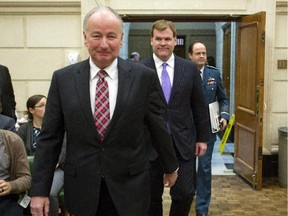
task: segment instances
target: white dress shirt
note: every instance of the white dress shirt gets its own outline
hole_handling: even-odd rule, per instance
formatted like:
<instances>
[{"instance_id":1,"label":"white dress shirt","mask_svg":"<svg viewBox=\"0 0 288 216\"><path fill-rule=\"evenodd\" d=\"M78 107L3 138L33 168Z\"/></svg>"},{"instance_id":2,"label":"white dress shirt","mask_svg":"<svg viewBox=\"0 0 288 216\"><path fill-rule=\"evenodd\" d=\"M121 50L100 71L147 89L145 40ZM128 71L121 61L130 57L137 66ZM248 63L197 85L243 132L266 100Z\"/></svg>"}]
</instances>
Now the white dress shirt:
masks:
<instances>
[{"instance_id":1,"label":"white dress shirt","mask_svg":"<svg viewBox=\"0 0 288 216\"><path fill-rule=\"evenodd\" d=\"M107 73L109 75L105 77L106 82L107 80L109 91L109 101L110 115L110 119L111 121L113 115L116 103L117 96L118 90L118 69L117 67L118 61L117 57L110 66L104 69ZM95 101L96 85L99 78L97 74L101 69L96 66L92 61L90 57L89 61L90 67L90 94L91 108L92 114L94 117L95 105Z\"/></svg>"},{"instance_id":2,"label":"white dress shirt","mask_svg":"<svg viewBox=\"0 0 288 216\"><path fill-rule=\"evenodd\" d=\"M202 81L203 79L204 67L206 66L203 66L200 70L200 74Z\"/></svg>"},{"instance_id":3,"label":"white dress shirt","mask_svg":"<svg viewBox=\"0 0 288 216\"><path fill-rule=\"evenodd\" d=\"M171 56L166 63L167 63L167 65L166 69L168 73L170 79L171 87L173 86L174 72L174 66L175 62L174 60L175 58L173 53ZM156 53L153 53L153 57L155 64L157 72L158 77L161 85L162 86L161 76L163 68L162 64L164 63L163 61L158 58L155 54Z\"/></svg>"}]
</instances>

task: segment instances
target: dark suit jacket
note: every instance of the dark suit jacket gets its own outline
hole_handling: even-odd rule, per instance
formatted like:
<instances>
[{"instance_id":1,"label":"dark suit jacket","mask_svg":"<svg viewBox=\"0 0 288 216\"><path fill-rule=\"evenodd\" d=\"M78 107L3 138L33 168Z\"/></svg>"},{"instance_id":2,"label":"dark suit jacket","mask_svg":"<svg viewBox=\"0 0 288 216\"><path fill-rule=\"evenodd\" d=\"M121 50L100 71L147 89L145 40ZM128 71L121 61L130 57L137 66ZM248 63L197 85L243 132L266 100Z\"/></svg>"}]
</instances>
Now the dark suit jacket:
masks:
<instances>
[{"instance_id":1,"label":"dark suit jacket","mask_svg":"<svg viewBox=\"0 0 288 216\"><path fill-rule=\"evenodd\" d=\"M174 144L182 157L187 160L195 157L195 146L196 142L209 142L209 136L206 131L209 129L209 121L207 109L201 83L201 78L199 72L194 64L186 59L175 56L175 64L173 85L169 102L167 105L162 89L160 92L161 98L166 107L165 118L169 123L171 130L171 134L174 140ZM141 61L142 63L156 71L155 64L152 56ZM150 159L156 159L155 153ZM159 89L161 88L160 83L158 78Z\"/></svg>"},{"instance_id":2,"label":"dark suit jacket","mask_svg":"<svg viewBox=\"0 0 288 216\"><path fill-rule=\"evenodd\" d=\"M2 114L8 116L12 118L16 121L17 117L16 119L15 109L16 105L14 93L12 84L11 79L8 68L2 65L0 65L0 114ZM2 107L2 113L1 110L1 105Z\"/></svg>"},{"instance_id":3,"label":"dark suit jacket","mask_svg":"<svg viewBox=\"0 0 288 216\"><path fill-rule=\"evenodd\" d=\"M162 114L164 106L160 99L156 73L142 64L137 64L118 58L118 94L114 113L102 143L100 141L94 122L90 102L89 82L90 68L88 60L69 66L54 73L48 96L45 114L42 128L36 148L31 196L48 196L53 176L53 172L61 149L62 140L65 132L67 133L67 141L64 185L65 193L65 207L71 214L83 216L96 214L99 198L101 177L104 177L115 206L121 216L138 216L147 214L150 201L150 188L149 163L147 147L145 140L145 130L146 126L156 141L154 146L158 151L162 159L164 169L166 173L171 173L177 169L178 165L171 138L167 132Z\"/></svg>"},{"instance_id":4,"label":"dark suit jacket","mask_svg":"<svg viewBox=\"0 0 288 216\"><path fill-rule=\"evenodd\" d=\"M12 118L11 117L0 114L0 129L2 129L11 131L16 132L15 124L15 120Z\"/></svg>"},{"instance_id":5,"label":"dark suit jacket","mask_svg":"<svg viewBox=\"0 0 288 216\"><path fill-rule=\"evenodd\" d=\"M21 125L17 132L17 133L22 139L24 143L27 155L30 156L34 155L34 152L32 151L33 139L33 123L34 122L30 121L26 123L22 125ZM58 163L59 165L63 165L65 163L66 151L66 137L65 135L63 142L63 144L61 152ZM37 146L36 147L37 149Z\"/></svg>"},{"instance_id":6,"label":"dark suit jacket","mask_svg":"<svg viewBox=\"0 0 288 216\"><path fill-rule=\"evenodd\" d=\"M219 106L220 116L221 118L225 118L228 122L229 118L229 103L223 85L220 72L217 68L210 66L206 66L204 67L203 76L203 80L202 84L204 91L205 96L207 105L212 102L217 101L219 102ZM211 139L211 143L216 141L216 133L212 133L211 128L208 131L210 135Z\"/></svg>"}]
</instances>

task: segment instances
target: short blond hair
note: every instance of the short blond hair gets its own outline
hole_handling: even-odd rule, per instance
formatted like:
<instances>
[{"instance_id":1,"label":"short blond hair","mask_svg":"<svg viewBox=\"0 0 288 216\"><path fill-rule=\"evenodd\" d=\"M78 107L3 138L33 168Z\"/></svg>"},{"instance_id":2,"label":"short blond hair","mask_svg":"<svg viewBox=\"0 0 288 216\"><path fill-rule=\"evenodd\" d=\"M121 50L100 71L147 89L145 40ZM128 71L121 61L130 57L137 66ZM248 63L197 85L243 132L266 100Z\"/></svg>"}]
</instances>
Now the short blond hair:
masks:
<instances>
[{"instance_id":1,"label":"short blond hair","mask_svg":"<svg viewBox=\"0 0 288 216\"><path fill-rule=\"evenodd\" d=\"M172 21L161 19L163 20L158 20L154 22L151 28L150 35L152 38L154 35L154 29L158 30L159 31L163 31L168 28L170 28L171 29L173 33L173 37L176 37L177 35L176 28L173 22Z\"/></svg>"}]
</instances>

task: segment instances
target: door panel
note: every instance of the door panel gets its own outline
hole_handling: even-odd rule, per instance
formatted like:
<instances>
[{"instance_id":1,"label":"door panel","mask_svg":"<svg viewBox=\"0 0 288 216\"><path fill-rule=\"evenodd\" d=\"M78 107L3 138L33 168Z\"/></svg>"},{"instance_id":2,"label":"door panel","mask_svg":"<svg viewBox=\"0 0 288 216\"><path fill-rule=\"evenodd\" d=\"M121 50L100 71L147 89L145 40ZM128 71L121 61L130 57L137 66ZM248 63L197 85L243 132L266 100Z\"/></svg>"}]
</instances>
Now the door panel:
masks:
<instances>
[{"instance_id":1,"label":"door panel","mask_svg":"<svg viewBox=\"0 0 288 216\"><path fill-rule=\"evenodd\" d=\"M262 123L263 113L264 83L264 75L265 23L265 12L261 12L254 15L242 17L241 22L238 26L238 40L236 80L236 86L235 90L236 94L235 101L235 144L234 167L234 171L248 181L256 190L261 190L262 186L262 157L263 127Z\"/></svg>"}]
</instances>

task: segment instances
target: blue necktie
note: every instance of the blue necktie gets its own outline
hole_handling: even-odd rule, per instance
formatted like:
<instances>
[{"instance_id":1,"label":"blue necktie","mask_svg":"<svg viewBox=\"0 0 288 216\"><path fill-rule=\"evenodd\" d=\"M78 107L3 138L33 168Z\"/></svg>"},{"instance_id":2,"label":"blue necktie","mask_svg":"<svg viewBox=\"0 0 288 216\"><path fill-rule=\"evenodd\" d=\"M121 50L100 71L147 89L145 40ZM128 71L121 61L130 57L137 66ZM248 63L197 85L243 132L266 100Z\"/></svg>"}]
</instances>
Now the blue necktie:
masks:
<instances>
[{"instance_id":1,"label":"blue necktie","mask_svg":"<svg viewBox=\"0 0 288 216\"><path fill-rule=\"evenodd\" d=\"M170 79L168 73L166 69L167 63L164 62L162 65L163 66L162 75L161 73L162 89L167 103L168 103L171 93L171 84Z\"/></svg>"}]
</instances>

